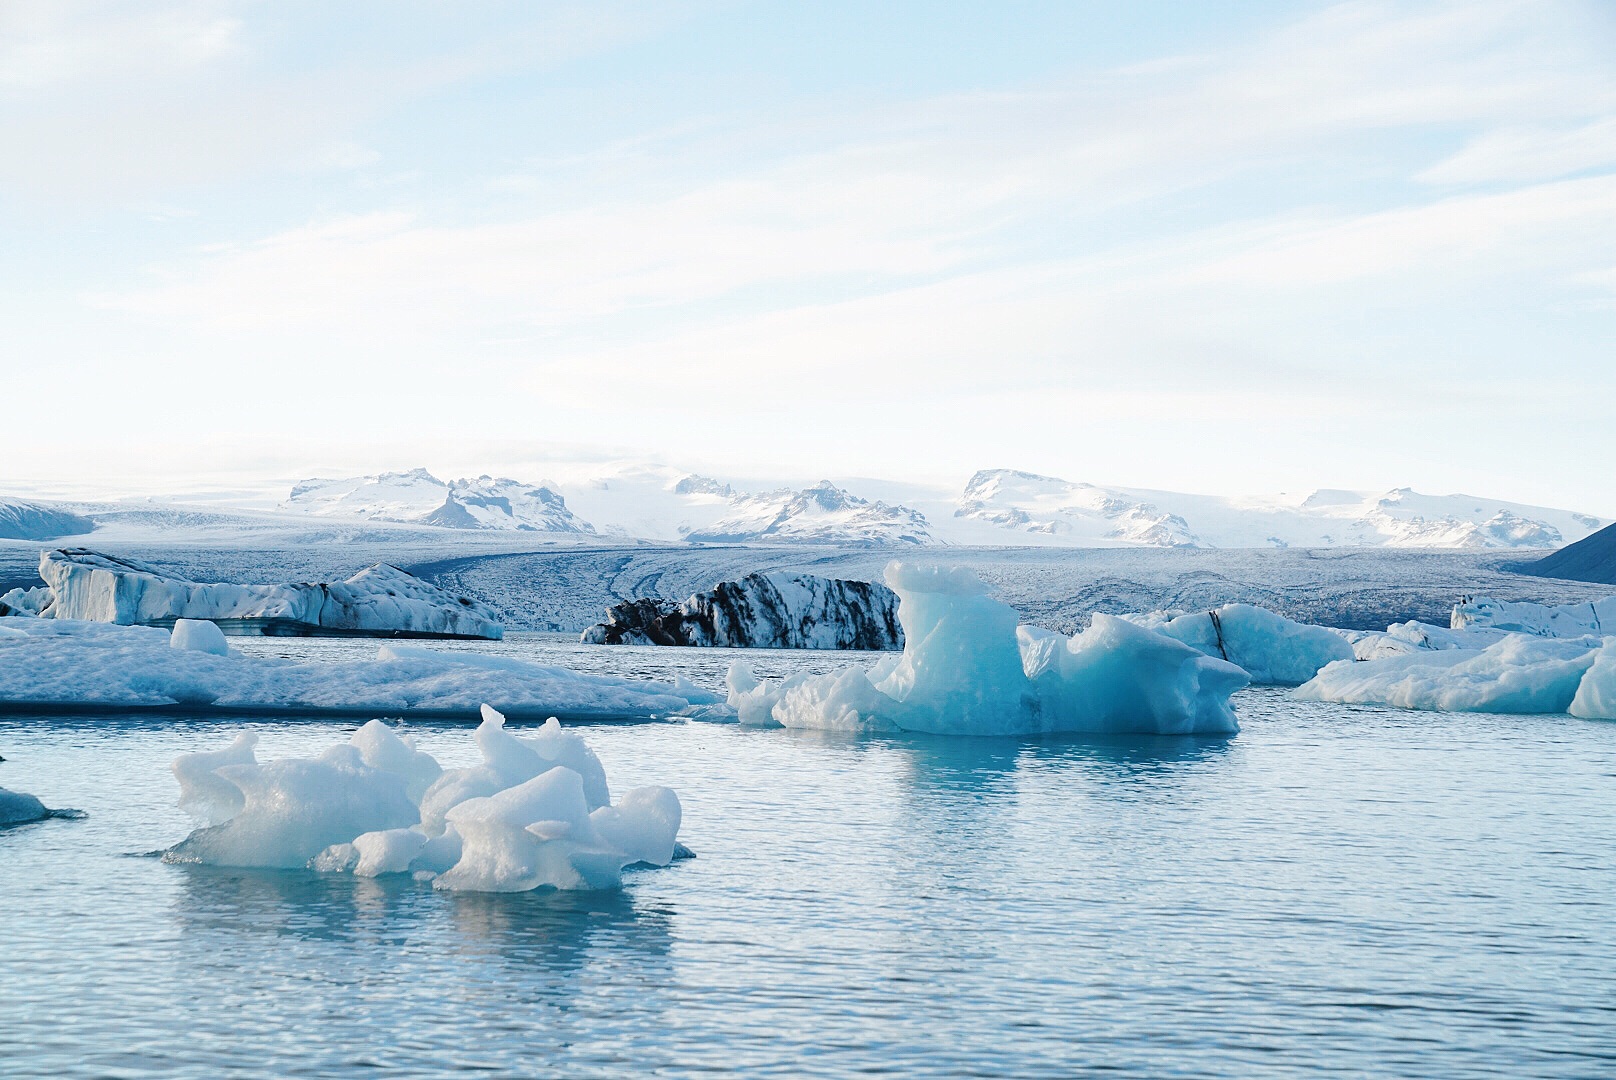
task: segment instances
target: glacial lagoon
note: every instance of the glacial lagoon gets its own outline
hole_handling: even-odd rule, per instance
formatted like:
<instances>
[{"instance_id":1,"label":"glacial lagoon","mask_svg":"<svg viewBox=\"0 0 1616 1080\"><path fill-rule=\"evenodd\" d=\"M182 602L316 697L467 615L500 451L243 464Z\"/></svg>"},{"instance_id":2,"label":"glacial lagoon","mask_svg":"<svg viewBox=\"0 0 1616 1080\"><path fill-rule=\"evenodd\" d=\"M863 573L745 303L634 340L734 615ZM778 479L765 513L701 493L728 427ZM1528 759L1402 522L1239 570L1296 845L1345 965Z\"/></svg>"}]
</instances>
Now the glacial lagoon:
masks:
<instances>
[{"instance_id":1,"label":"glacial lagoon","mask_svg":"<svg viewBox=\"0 0 1616 1080\"><path fill-rule=\"evenodd\" d=\"M88 814L0 831L5 942L0 954L0 1072L8 1076L439 1075L459 1071L522 1076L628 1074L1070 1076L1090 1071L1143 1076L1597 1076L1616 1068L1616 724L1567 718L1440 714L1292 701L1285 690L1251 689L1235 697L1243 731L1233 738L1031 739L864 738L682 722L583 727L618 790L659 782L677 789L685 812L679 836L699 857L628 874L618 893L450 894L401 875L378 878L169 865L145 854L179 841L194 824L176 807L171 758L256 730L264 758L315 753L354 730L357 720L182 721L111 716L0 719L0 783ZM573 667L718 685L733 652L583 647L553 636L515 635L498 650ZM465 726L416 723L408 731L446 765L471 761ZM315 658L348 656L375 643L270 640L231 646ZM767 654L755 658L760 674L835 668L846 654Z\"/></svg>"}]
</instances>

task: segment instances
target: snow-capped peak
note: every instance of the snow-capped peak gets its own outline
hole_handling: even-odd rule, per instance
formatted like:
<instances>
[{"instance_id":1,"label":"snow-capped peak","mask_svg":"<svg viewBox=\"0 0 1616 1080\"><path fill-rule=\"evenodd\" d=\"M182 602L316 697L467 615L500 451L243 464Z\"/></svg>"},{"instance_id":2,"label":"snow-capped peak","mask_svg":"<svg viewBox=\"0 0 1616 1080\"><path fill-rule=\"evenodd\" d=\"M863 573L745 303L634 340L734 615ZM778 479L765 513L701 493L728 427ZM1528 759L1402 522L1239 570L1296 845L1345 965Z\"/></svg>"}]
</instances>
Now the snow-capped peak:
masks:
<instances>
[{"instance_id":1,"label":"snow-capped peak","mask_svg":"<svg viewBox=\"0 0 1616 1080\"><path fill-rule=\"evenodd\" d=\"M281 508L324 517L403 522L458 529L511 530L593 534L594 528L568 510L563 497L553 488L485 475L443 482L423 468L409 471L335 480L308 480L295 485Z\"/></svg>"},{"instance_id":2,"label":"snow-capped peak","mask_svg":"<svg viewBox=\"0 0 1616 1080\"><path fill-rule=\"evenodd\" d=\"M693 542L744 542L778 540L819 543L900 544L934 544L925 516L907 507L862 499L826 480L797 492L790 489L734 497L730 513L707 527L688 531L685 538Z\"/></svg>"}]
</instances>

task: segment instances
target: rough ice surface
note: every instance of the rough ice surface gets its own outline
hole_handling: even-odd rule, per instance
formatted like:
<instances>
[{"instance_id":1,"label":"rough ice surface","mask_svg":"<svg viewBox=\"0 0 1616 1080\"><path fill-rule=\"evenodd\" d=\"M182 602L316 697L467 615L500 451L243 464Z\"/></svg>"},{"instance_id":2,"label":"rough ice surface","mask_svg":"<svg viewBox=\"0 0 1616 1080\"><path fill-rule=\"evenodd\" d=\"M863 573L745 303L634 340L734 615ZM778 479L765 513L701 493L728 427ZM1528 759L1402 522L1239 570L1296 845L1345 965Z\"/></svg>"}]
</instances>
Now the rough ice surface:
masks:
<instances>
[{"instance_id":1,"label":"rough ice surface","mask_svg":"<svg viewBox=\"0 0 1616 1080\"><path fill-rule=\"evenodd\" d=\"M238 814L243 808L245 797L242 787L216 772L228 766L257 764L255 749L258 739L257 733L241 732L229 746L218 750L196 752L176 758L171 767L181 788L179 807L205 825L219 824Z\"/></svg>"},{"instance_id":2,"label":"rough ice surface","mask_svg":"<svg viewBox=\"0 0 1616 1080\"><path fill-rule=\"evenodd\" d=\"M474 715L483 701L523 715L550 714L650 717L684 713L694 705L711 703L717 696L692 686L596 675L509 658L389 644L379 647L374 660L327 663L294 661L234 653L219 655L170 647L171 633L161 629L64 620L8 619L0 630L0 701L44 706L93 704L111 707L177 705L272 710L361 710L394 715L423 710Z\"/></svg>"},{"instance_id":3,"label":"rough ice surface","mask_svg":"<svg viewBox=\"0 0 1616 1080\"><path fill-rule=\"evenodd\" d=\"M0 788L0 826L6 826L41 820L51 816L51 813L38 798L30 794Z\"/></svg>"},{"instance_id":4,"label":"rough ice surface","mask_svg":"<svg viewBox=\"0 0 1616 1080\"><path fill-rule=\"evenodd\" d=\"M1099 613L1089 629L1071 638L1019 624L1016 610L989 597L985 586L968 570L917 567L894 562L888 565L885 579L901 599L899 614L905 634L905 650L872 666L761 684L742 666L731 668L729 702L742 722L849 731L907 731L959 735L1003 735L1057 732L1185 734L1227 734L1239 730L1228 697L1249 682L1245 672L1171 638Z\"/></svg>"},{"instance_id":5,"label":"rough ice surface","mask_svg":"<svg viewBox=\"0 0 1616 1080\"><path fill-rule=\"evenodd\" d=\"M1553 606L1522 602L1506 602L1484 597L1467 598L1452 608L1451 627L1456 630L1486 628L1524 633L1545 637L1571 638L1616 632L1616 595L1591 602Z\"/></svg>"},{"instance_id":6,"label":"rough ice surface","mask_svg":"<svg viewBox=\"0 0 1616 1080\"><path fill-rule=\"evenodd\" d=\"M38 570L50 594L36 609L41 617L127 624L167 624L182 618L234 623L257 631L306 632L406 633L498 639L504 632L492 611L468 598L458 597L387 564L377 563L336 584L247 585L198 583L171 576L141 563L75 547L43 552ZM36 598L31 595L19 598L31 604Z\"/></svg>"},{"instance_id":7,"label":"rough ice surface","mask_svg":"<svg viewBox=\"0 0 1616 1080\"><path fill-rule=\"evenodd\" d=\"M1388 705L1412 709L1506 713L1568 713L1597 657L1610 651L1612 639L1594 648L1589 640L1554 640L1513 632L1482 649L1451 649L1425 650L1368 661L1339 661L1324 668L1314 679L1294 691L1300 699ZM1586 711L1577 715L1594 715L1606 699L1597 685L1584 698Z\"/></svg>"},{"instance_id":8,"label":"rough ice surface","mask_svg":"<svg viewBox=\"0 0 1616 1080\"><path fill-rule=\"evenodd\" d=\"M1207 655L1230 662L1246 670L1254 684L1295 686L1310 680L1325 665L1336 660L1354 658L1353 646L1335 630L1292 621L1263 608L1235 602L1208 611L1183 614L1165 612L1127 617L1130 621L1184 643Z\"/></svg>"},{"instance_id":9,"label":"rough ice surface","mask_svg":"<svg viewBox=\"0 0 1616 1080\"><path fill-rule=\"evenodd\" d=\"M1568 711L1574 716L1592 719L1616 719L1616 637L1606 637L1593 662L1582 678Z\"/></svg>"},{"instance_id":10,"label":"rough ice surface","mask_svg":"<svg viewBox=\"0 0 1616 1080\"><path fill-rule=\"evenodd\" d=\"M178 619L171 630L170 644L172 648L221 655L229 655L229 646L224 634L215 623L206 620Z\"/></svg>"},{"instance_id":11,"label":"rough ice surface","mask_svg":"<svg viewBox=\"0 0 1616 1080\"><path fill-rule=\"evenodd\" d=\"M605 622L586 629L580 639L586 643L848 650L884 650L902 647L902 632L897 619L897 595L880 583L823 578L816 575L760 572L720 584L677 603L648 597L612 606Z\"/></svg>"},{"instance_id":12,"label":"rough ice surface","mask_svg":"<svg viewBox=\"0 0 1616 1080\"><path fill-rule=\"evenodd\" d=\"M365 724L347 743L335 745L317 758L257 763L245 736L226 749L182 756L173 763L184 807L207 806L220 820L200 828L164 854L169 861L353 873L364 877L407 872L444 890L502 892L537 889L602 889L619 887L623 869L636 865L665 866L673 860L682 811L676 794L664 787L637 788L611 804L603 767L582 739L552 718L531 739L505 731L503 715L487 706L475 737L484 761L473 768L444 770L410 741L377 720ZM237 789L234 798L219 797L224 788Z\"/></svg>"},{"instance_id":13,"label":"rough ice surface","mask_svg":"<svg viewBox=\"0 0 1616 1080\"><path fill-rule=\"evenodd\" d=\"M1359 660L1374 660L1390 656L1407 655L1423 651L1438 651L1454 649L1483 649L1505 638L1511 632L1482 627L1457 630L1415 620L1389 625L1386 631L1361 631L1343 632L1352 645L1354 657Z\"/></svg>"}]
</instances>

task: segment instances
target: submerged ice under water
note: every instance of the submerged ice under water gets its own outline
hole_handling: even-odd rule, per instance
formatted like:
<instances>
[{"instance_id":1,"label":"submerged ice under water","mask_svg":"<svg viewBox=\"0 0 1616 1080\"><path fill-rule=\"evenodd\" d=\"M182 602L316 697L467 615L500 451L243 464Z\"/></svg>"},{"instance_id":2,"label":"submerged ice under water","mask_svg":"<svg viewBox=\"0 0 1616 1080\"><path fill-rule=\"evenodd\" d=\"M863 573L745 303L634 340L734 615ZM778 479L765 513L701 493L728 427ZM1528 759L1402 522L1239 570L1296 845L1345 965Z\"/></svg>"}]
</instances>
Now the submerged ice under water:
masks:
<instances>
[{"instance_id":1,"label":"submerged ice under water","mask_svg":"<svg viewBox=\"0 0 1616 1080\"><path fill-rule=\"evenodd\" d=\"M883 1068L909 1075L1065 1076L1101 1067L1133 1076L1598 1076L1616 1070L1616 797L1616 725L1567 718L1433 714L1289 700L1281 690L1237 694L1243 732L1237 738L962 739L842 735L693 724L582 727L616 787L675 782L684 808L680 834L701 858L624 876L623 890L603 893L449 894L408 878L176 865L125 854L156 849L188 829L167 764L182 752L225 745L239 726L88 718L0 719L0 784L12 780L90 817L20 826L3 833L0 1074L213 1076L244 1061L279 1076L393 1068L407 1075L477 1069L519 1075L730 1072L836 1076ZM310 757L353 734L354 723L257 723L260 758ZM412 725L417 744L450 768L476 764L464 726ZM728 658L659 649L645 664L675 664L711 686ZM817 655L759 658L775 672L843 662Z\"/></svg>"}]
</instances>

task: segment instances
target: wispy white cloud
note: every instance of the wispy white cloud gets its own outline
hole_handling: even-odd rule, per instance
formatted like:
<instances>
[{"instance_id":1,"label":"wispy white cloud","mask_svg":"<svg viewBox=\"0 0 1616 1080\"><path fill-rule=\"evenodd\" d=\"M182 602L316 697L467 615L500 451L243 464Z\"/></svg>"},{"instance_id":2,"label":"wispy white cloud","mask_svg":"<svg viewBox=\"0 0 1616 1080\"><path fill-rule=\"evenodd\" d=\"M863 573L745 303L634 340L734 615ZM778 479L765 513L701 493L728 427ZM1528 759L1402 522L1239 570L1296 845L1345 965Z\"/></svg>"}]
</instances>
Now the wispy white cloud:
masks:
<instances>
[{"instance_id":1,"label":"wispy white cloud","mask_svg":"<svg viewBox=\"0 0 1616 1080\"><path fill-rule=\"evenodd\" d=\"M377 412L345 420L369 437L433 413L443 371L478 391L479 424L508 432L531 422L561 440L628 428L652 445L669 415L724 417L684 435L694 456L825 453L827 469L866 470L897 441L922 446L939 424L952 433L931 464L969 468L1023 454L1028 466L1052 469L1084 455L1131 470L1104 475L1170 486L1187 469L1183 439L1126 436L1167 427L1254 461L1286 439L1285 467L1305 472L1309 455L1336 453L1403 483L1398 432L1472 414L1533 416L1546 446L1564 434L1546 420L1590 353L1589 337L1562 328L1607 302L1616 242L1616 178L1611 175L1616 73L1607 62L1615 19L1595 6L1487 1L1413 5L1373 1L1341 4L1223 49L900 102L809 101L759 121L750 111L688 117L589 149L523 155L528 167L460 176L450 191L385 192L361 212L316 212L295 226L232 235L153 263L139 280L87 296L92 316L183 370L272 363L282 385L255 389L263 406L316 434L321 421L297 397L312 379L330 396L379 394ZM372 159L354 116L395 103L398 83L325 70L297 92L268 94L291 118L277 158L364 168ZM507 63L503 49L484 43L410 70L413 86ZM558 38L588 43L635 32L631 18ZM1533 379L1511 379L1531 339ZM336 96L355 112L334 117L314 104ZM1582 394L1563 413L1594 408ZM1478 456L1496 471L1503 450Z\"/></svg>"}]
</instances>

